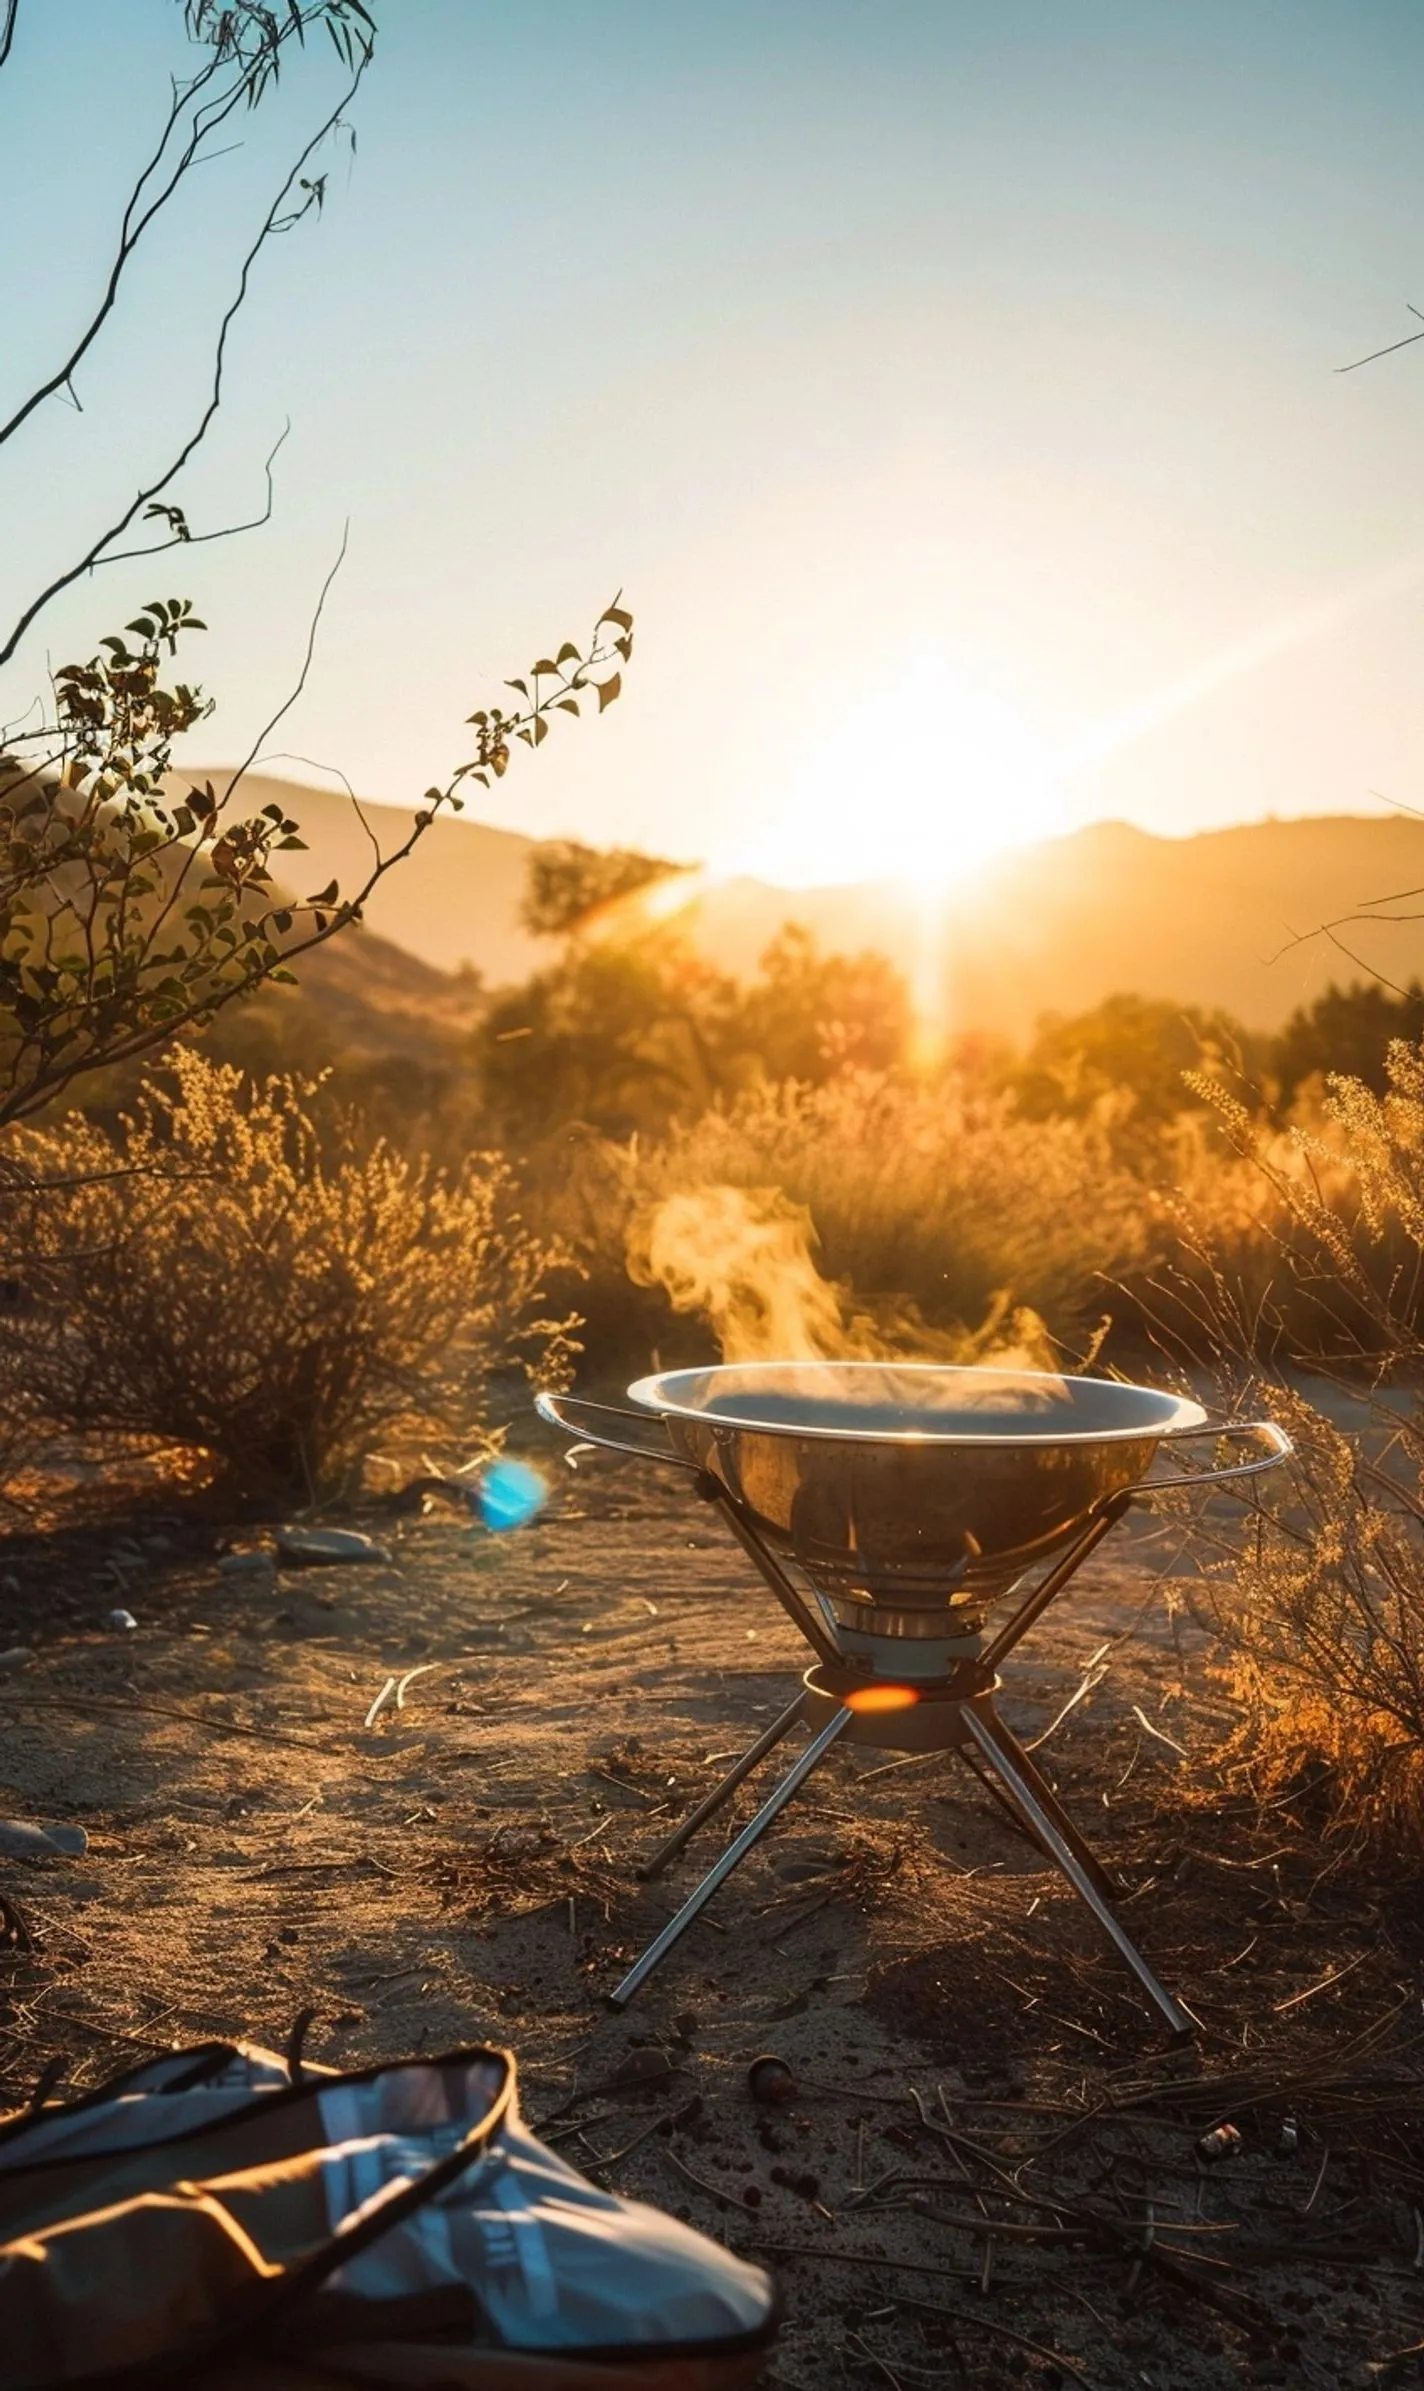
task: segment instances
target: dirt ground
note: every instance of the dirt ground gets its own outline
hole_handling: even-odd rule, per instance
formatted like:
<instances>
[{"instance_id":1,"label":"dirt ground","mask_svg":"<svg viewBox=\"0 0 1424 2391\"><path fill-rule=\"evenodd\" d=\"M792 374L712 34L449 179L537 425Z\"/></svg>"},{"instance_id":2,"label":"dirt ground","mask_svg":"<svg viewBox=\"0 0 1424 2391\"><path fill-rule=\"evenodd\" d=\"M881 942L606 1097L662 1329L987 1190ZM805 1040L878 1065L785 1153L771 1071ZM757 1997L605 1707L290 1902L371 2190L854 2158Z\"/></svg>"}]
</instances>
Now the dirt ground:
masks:
<instances>
[{"instance_id":1,"label":"dirt ground","mask_svg":"<svg viewBox=\"0 0 1424 2391\"><path fill-rule=\"evenodd\" d=\"M0 1675L0 1814L87 1828L82 1860L0 1863L20 1920L0 1961L0 2101L22 2102L51 2062L77 2090L150 2049L236 2031L280 2046L308 2008L310 2055L336 2064L487 2039L515 2048L531 2120L602 2181L670 2208L779 2272L789 2309L767 2386L1069 2385L1197 2391L1248 2383L1360 2386L1417 2379L1424 2328L1424 2104L1419 2097L1419 1888L1382 1888L1329 1863L1301 1813L1187 1803L1178 1748L1209 1748L1225 1716L1188 1617L1179 1531L1134 1517L1109 1541L1013 1660L1003 1706L1075 1812L1127 1885L1126 1922L1203 2027L1194 2052L1169 2054L1159 2024L1089 1918L956 1760L838 1749L626 2013L604 1996L755 1802L749 1788L658 1884L639 1885L634 1864L787 1701L808 1655L712 1515L666 1476L600 1461L572 1479L551 1462L555 1495L535 1526L495 1539L446 1508L361 1516L390 1546L390 1565L223 1571L224 1553L271 1544L271 1530L163 1489L81 1489L71 1513L0 1543L0 1645L32 1645L29 1668ZM747 2064L768 2051L787 2062L793 2096L777 2107L751 2099ZM1195 2145L1223 2121L1240 2129L1238 2153L1210 2164ZM402 1704L363 1724L387 1679L415 1670ZM116 1604L138 1619L131 1632L104 1626Z\"/></svg>"}]
</instances>

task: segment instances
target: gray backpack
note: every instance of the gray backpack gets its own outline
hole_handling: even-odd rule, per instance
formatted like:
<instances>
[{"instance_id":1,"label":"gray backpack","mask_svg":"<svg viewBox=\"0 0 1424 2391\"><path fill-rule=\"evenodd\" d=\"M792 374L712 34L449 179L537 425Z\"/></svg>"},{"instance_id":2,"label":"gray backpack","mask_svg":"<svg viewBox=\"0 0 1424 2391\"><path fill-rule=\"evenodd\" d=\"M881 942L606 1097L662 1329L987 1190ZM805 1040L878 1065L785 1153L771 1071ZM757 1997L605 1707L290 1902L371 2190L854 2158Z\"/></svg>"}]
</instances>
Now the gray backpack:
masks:
<instances>
[{"instance_id":1,"label":"gray backpack","mask_svg":"<svg viewBox=\"0 0 1424 2391\"><path fill-rule=\"evenodd\" d=\"M513 2057L484 2047L337 2074L243 2045L215 2044L160 2057L74 2102L47 2104L0 2122L0 2345L5 2391L120 2391L170 2380L192 2386L415 2385L445 2391L740 2391L756 2382L778 2319L771 2279L675 2219L597 2188L540 2143L519 2120Z\"/></svg>"}]
</instances>

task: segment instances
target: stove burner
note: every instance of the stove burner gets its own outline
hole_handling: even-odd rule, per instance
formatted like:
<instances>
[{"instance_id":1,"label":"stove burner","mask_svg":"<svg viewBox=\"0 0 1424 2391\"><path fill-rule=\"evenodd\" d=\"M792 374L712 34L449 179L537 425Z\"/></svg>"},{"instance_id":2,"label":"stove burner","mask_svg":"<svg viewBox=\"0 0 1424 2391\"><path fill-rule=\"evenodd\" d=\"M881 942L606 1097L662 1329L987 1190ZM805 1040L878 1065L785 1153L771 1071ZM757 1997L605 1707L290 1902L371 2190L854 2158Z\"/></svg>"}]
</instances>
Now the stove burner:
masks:
<instances>
[{"instance_id":1,"label":"stove burner","mask_svg":"<svg viewBox=\"0 0 1424 2391\"><path fill-rule=\"evenodd\" d=\"M799 1694L641 1869L655 1877L798 1722L813 1732L789 1771L611 1996L624 2006L837 1740L908 1752L955 1750L1046 1853L1093 1913L1176 2036L1190 2035L1193 2023L1125 1933L1111 1905L1116 1887L996 1709L997 1669L1135 1499L1170 1487L1210 1485L1273 1468L1292 1448L1274 1422L1211 1424L1200 1406L1157 1390L1102 1380L920 1364L812 1363L726 1366L647 1377L628 1390L636 1410L541 1394L540 1415L582 1441L688 1469L818 1657ZM1251 1440L1266 1448L1253 1459L1161 1477L1148 1475L1162 1443L1200 1436ZM995 1632L991 1614L1006 1602L1009 1614Z\"/></svg>"}]
</instances>

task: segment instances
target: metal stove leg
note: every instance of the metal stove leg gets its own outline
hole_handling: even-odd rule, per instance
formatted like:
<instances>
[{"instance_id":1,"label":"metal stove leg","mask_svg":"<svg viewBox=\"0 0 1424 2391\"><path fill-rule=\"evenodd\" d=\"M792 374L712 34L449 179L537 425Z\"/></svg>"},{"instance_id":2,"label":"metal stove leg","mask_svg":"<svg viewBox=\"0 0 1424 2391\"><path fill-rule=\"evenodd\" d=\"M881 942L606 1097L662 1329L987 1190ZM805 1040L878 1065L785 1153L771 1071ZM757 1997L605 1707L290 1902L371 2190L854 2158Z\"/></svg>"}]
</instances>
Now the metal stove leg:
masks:
<instances>
[{"instance_id":1,"label":"metal stove leg","mask_svg":"<svg viewBox=\"0 0 1424 2391\"><path fill-rule=\"evenodd\" d=\"M806 1698L802 1692L760 1736L647 1860L638 1865L636 1873L644 1882L657 1877L683 1848L697 1830L725 1804L735 1790L802 1717Z\"/></svg>"},{"instance_id":2,"label":"metal stove leg","mask_svg":"<svg viewBox=\"0 0 1424 2391\"><path fill-rule=\"evenodd\" d=\"M1124 1889L1105 1869L1026 1750L1019 1743L995 1709L985 1703L979 1716L997 1742L1015 1772L1024 1780L1086 1874L1092 1878L1105 1901L1120 1897Z\"/></svg>"},{"instance_id":3,"label":"metal stove leg","mask_svg":"<svg viewBox=\"0 0 1424 2391\"><path fill-rule=\"evenodd\" d=\"M962 1758L985 1794L989 1796L1015 1834L1051 1859L1053 1855L1042 1843L1027 1823L1023 1815L999 1782L985 1767L975 1751L960 1747Z\"/></svg>"},{"instance_id":4,"label":"metal stove leg","mask_svg":"<svg viewBox=\"0 0 1424 2391\"><path fill-rule=\"evenodd\" d=\"M1091 1874L1083 1865L987 1723L966 1702L961 1711L963 1723L983 1757L1011 1795L1041 1843L1105 1931L1175 2035L1188 2038L1194 2031L1193 2022L1161 1983L1122 1926Z\"/></svg>"},{"instance_id":5,"label":"metal stove leg","mask_svg":"<svg viewBox=\"0 0 1424 2391\"><path fill-rule=\"evenodd\" d=\"M739 1834L610 1996L613 2007L625 2006L710 1899L772 1823L838 1737L852 1722L853 1712L841 1706L803 1750L756 1815Z\"/></svg>"},{"instance_id":6,"label":"metal stove leg","mask_svg":"<svg viewBox=\"0 0 1424 2391\"><path fill-rule=\"evenodd\" d=\"M1123 1491L1108 1499L1083 1531L1007 1622L979 1658L986 1671L992 1673L1061 1592L1096 1547L1131 1506L1132 1491Z\"/></svg>"}]
</instances>

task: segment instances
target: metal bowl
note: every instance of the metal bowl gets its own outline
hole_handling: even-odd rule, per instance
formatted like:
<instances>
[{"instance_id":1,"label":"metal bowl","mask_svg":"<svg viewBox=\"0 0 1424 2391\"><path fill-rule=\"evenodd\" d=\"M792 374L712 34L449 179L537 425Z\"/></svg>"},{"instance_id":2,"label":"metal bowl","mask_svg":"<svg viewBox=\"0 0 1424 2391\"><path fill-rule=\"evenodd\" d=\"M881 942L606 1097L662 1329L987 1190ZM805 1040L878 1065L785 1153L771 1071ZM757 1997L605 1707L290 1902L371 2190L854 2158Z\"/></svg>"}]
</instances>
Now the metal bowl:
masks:
<instances>
[{"instance_id":1,"label":"metal bowl","mask_svg":"<svg viewBox=\"0 0 1424 2391\"><path fill-rule=\"evenodd\" d=\"M1080 1532L1096 1504L1143 1481L1162 1440L1206 1429L1202 1407L1165 1392L1119 1382L1030 1372L914 1364L826 1362L730 1365L650 1375L629 1388L630 1400L660 1418L676 1454L715 1478L772 1551L797 1563L822 1593L853 1609L869 1628L866 1608L904 1613L984 1605Z\"/></svg>"}]
</instances>

